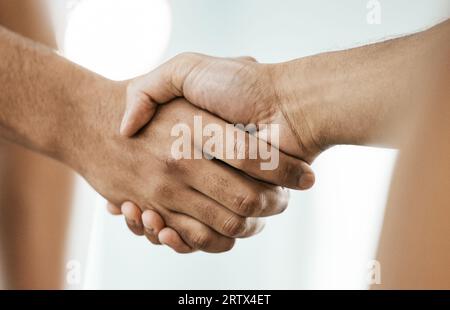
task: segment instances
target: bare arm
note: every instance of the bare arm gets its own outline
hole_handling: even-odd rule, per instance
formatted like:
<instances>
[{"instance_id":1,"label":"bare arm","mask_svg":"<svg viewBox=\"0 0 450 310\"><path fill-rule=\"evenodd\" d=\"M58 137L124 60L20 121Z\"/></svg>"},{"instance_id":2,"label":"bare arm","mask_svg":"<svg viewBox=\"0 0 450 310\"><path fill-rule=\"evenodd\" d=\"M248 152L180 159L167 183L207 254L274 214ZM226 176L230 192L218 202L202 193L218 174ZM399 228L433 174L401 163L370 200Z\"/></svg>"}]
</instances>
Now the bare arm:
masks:
<instances>
[{"instance_id":1,"label":"bare arm","mask_svg":"<svg viewBox=\"0 0 450 310\"><path fill-rule=\"evenodd\" d=\"M48 0L0 0L0 24L15 32L56 49L56 42L47 7Z\"/></svg>"},{"instance_id":2,"label":"bare arm","mask_svg":"<svg viewBox=\"0 0 450 310\"><path fill-rule=\"evenodd\" d=\"M397 167L392 180L391 191L385 214L385 219L378 251L378 258L381 269L381 285L374 285L373 288L390 289L450 289L450 227L449 223L450 213L450 104L450 92L442 94L437 93L432 102L422 110L417 123L405 138L401 148ZM450 78L450 69L440 86L448 89Z\"/></svg>"},{"instance_id":3,"label":"bare arm","mask_svg":"<svg viewBox=\"0 0 450 310\"><path fill-rule=\"evenodd\" d=\"M61 151L60 145L65 144L61 139L65 136L67 141L69 136L74 134L68 125L82 121L73 119L75 106L78 112L95 97L102 97L97 91L109 83L106 80L86 70L71 63L59 56L51 49L17 35L0 26L0 82L1 88L0 107L0 135L7 139L46 154L54 155Z\"/></svg>"},{"instance_id":4,"label":"bare arm","mask_svg":"<svg viewBox=\"0 0 450 310\"><path fill-rule=\"evenodd\" d=\"M314 142L322 148L337 144L366 144L400 146L402 134L407 130L423 106L434 103L432 99L436 92L441 93L448 91L448 87L441 83L450 68L450 20L426 31L409 36L345 51L333 52L301 59L283 64L276 69L276 76L280 82L279 93L283 102L281 106L290 124L301 140L308 132L312 133Z\"/></svg>"},{"instance_id":5,"label":"bare arm","mask_svg":"<svg viewBox=\"0 0 450 310\"><path fill-rule=\"evenodd\" d=\"M183 100L159 113L159 122L152 123L135 139L125 139L119 136L115 124L119 121L125 102L126 83L112 82L67 61L49 49L1 28L0 33L0 85L1 89L0 106L0 135L12 141L62 161L82 174L100 194L116 205L130 199L143 209L154 209L161 214L167 226L175 229L192 250L199 249L211 252L219 252L231 249L236 237L250 236L260 231L261 223L252 217L268 216L282 212L287 206L287 191L272 183L300 189L304 174L311 177L312 173L308 164L280 152L278 167L269 173L259 168L260 159L237 160L222 159L227 165L205 159L175 161L171 153L173 139L170 135L171 130L181 119L192 125L195 115L199 115L224 129L226 125L224 121L191 106ZM241 171L272 184L263 183L242 175ZM246 139L254 138L243 132ZM186 205L187 200L193 204Z\"/></svg>"},{"instance_id":6,"label":"bare arm","mask_svg":"<svg viewBox=\"0 0 450 310\"><path fill-rule=\"evenodd\" d=\"M437 277L442 284L448 277L448 272L437 273L448 264L448 228L442 220L448 218L448 198L444 180L450 180L445 164L449 154L448 144L443 136L448 130L443 121L448 113L441 113L444 103L448 106L450 61L450 20L426 31L402 38L349 50L327 53L295 60L287 63L270 65L259 64L250 58L228 59L190 53L179 55L130 85L128 92L128 108L121 126L121 133L126 136L131 136L151 119L157 104L163 104L178 96L184 96L192 103L217 115L230 122L239 123L276 123L280 125L280 149L311 163L322 151L337 144L381 145L398 147L405 151L403 157L411 158L408 167L401 161L400 183L394 184L392 200L397 199L395 206L388 209L386 227L380 249L381 264L386 267L388 278L385 287L407 287L408 272L403 261L411 261L411 265L420 267L421 273L409 287L419 287L418 283L430 283L432 277ZM404 142L410 140L423 113L441 116L434 126L441 138L433 140L433 121L429 121L427 129L428 137L422 140L418 146L411 146L405 149ZM412 227L420 225L424 227L421 231L431 236L429 240L411 247L418 240L424 241L420 234L410 234ZM421 168L426 165L428 191L420 192ZM428 158L433 161L432 170L421 159L432 154L426 151L428 146L434 150L435 158ZM428 260L414 259L420 251L432 253L432 258ZM400 190L404 185L409 187L408 195L401 194ZM412 193L415 198L413 207L406 197ZM414 214L413 219L408 223L409 206ZM428 204L418 203L433 197L434 201ZM443 100L435 100L436 96L447 98ZM415 172L409 176L405 171ZM391 250L402 248L397 253ZM412 253L409 259L405 253ZM412 164L412 157L417 161Z\"/></svg>"},{"instance_id":7,"label":"bare arm","mask_svg":"<svg viewBox=\"0 0 450 310\"><path fill-rule=\"evenodd\" d=\"M163 104L178 96L185 96L190 102L219 116L230 122L241 123L279 123L281 131L280 146L282 150L311 162L322 150L337 144L387 145L398 146L402 135L412 123L421 107L430 103L430 97L436 92L444 93L448 88L436 88L448 68L450 51L450 20L425 31L409 36L353 49L316 55L280 64L260 64L248 59L219 58L196 54L184 54L176 57L134 83L129 89L127 113L121 128L122 135L131 136L142 126L148 122L155 110L156 104Z\"/></svg>"},{"instance_id":8,"label":"bare arm","mask_svg":"<svg viewBox=\"0 0 450 310\"><path fill-rule=\"evenodd\" d=\"M2 260L4 269L2 276L6 288L19 289L62 288L65 245L71 201L73 172L62 164L12 143L7 142L0 139L0 155L2 159L0 166L0 213L0 231ZM0 0L0 25L52 48L56 49L56 44L46 5L47 0Z\"/></svg>"}]
</instances>

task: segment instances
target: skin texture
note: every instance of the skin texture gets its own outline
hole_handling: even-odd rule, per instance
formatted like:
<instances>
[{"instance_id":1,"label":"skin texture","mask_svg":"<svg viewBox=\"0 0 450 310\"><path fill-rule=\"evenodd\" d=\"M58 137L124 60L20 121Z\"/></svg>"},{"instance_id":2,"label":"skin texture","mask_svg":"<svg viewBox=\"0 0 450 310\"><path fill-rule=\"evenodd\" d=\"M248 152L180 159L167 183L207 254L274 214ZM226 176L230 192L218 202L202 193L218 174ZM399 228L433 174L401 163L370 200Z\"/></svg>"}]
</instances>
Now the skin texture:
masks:
<instances>
[{"instance_id":1,"label":"skin texture","mask_svg":"<svg viewBox=\"0 0 450 310\"><path fill-rule=\"evenodd\" d=\"M344 51L323 54L274 65L259 64L250 59L228 59L188 53L176 57L147 75L136 80L129 86L127 109L121 124L121 134L131 136L152 118L158 104L165 104L175 97L184 96L193 104L211 112L230 122L279 123L281 128L281 149L310 163L325 149L338 144L373 145L395 146L403 150L394 182L380 247L380 259L388 279L382 288L448 288L449 269L448 264L450 254L447 223L449 199L448 191L449 169L441 169L448 166L448 106L450 22L447 21L424 32L407 37ZM420 176L428 181L422 183L416 176L417 167L425 160L433 164Z\"/></svg>"},{"instance_id":2,"label":"skin texture","mask_svg":"<svg viewBox=\"0 0 450 310\"><path fill-rule=\"evenodd\" d=\"M133 81L129 85L127 91L128 110L122 122L121 133L126 136L133 135L152 117L156 110L156 102L166 102L182 96L193 102L200 108L205 109L234 123L246 124L278 124L280 129L280 145L274 145L287 153L300 157L308 152L307 148L318 152L315 145L298 144L294 133L278 105L278 100L269 66L258 64L250 57L245 57L229 59L216 58L192 53L187 53L178 56L149 74ZM154 212L147 212L143 217L149 221L142 220L137 206L129 202L126 209L122 211L132 232L138 235L142 235L142 227L149 228L156 234L148 239L156 245L160 242L167 244L177 251L179 242L176 246L169 241L173 239L179 240L177 232L169 229L163 230L164 226L159 225ZM314 174L303 174L301 189L306 189L312 186L314 182ZM110 203L108 208L115 214L121 214L120 208ZM306 157L301 159L313 160Z\"/></svg>"},{"instance_id":3,"label":"skin texture","mask_svg":"<svg viewBox=\"0 0 450 310\"><path fill-rule=\"evenodd\" d=\"M395 173L393 178L390 196L387 206L384 225L378 250L378 258L381 268L381 285L374 285L373 289L450 289L450 226L448 220L450 216L450 196L448 192L450 185L450 163L449 159L450 149L450 94L448 87L450 80L450 59L441 64L443 68L441 83L435 83L440 86L429 94L434 98L421 111L416 124L409 133L405 134ZM441 48L447 48L444 40ZM440 93L439 88L448 90Z\"/></svg>"},{"instance_id":4,"label":"skin texture","mask_svg":"<svg viewBox=\"0 0 450 310\"><path fill-rule=\"evenodd\" d=\"M132 196L146 195L139 200L133 201L145 209L155 209L161 214L167 225L179 231L184 240L195 239L200 237L189 237L188 228L189 218L180 216L173 212L186 213L186 201L190 201L191 216L195 216L222 234L231 237L251 234L259 229L257 223L252 219L245 220L242 216L263 216L277 214L285 208L287 203L286 191L280 188L252 181L230 169L229 175L220 162L201 160L176 161L171 159L170 149L173 138L169 136L171 128L181 119L190 120L197 113L203 116L204 121L208 121L208 115L189 105L182 99L161 110L152 123L134 140L109 137L107 148L112 147L105 162L116 161L123 170L132 175L134 180L132 184L122 186L124 191L119 197L114 183L106 187L97 181L111 178L115 172L102 166L103 156L97 160L95 154L87 154L86 160L91 162L86 173L82 173L100 193L107 197L112 197L111 201L123 201L129 191ZM211 121L224 125L224 122L210 116ZM126 149L132 149L132 160L126 155ZM190 244L191 248L209 250L195 245ZM196 233L207 228L191 228ZM220 244L218 237L216 242L208 242L212 245ZM245 199L250 206L240 204ZM212 213L208 209L218 209ZM118 144L110 146L111 141ZM205 194L212 199L206 200ZM169 177L170 183L164 181ZM197 191L204 194L199 196ZM197 171L204 171L201 175ZM152 201L151 205L145 201Z\"/></svg>"},{"instance_id":5,"label":"skin texture","mask_svg":"<svg viewBox=\"0 0 450 310\"><path fill-rule=\"evenodd\" d=\"M197 106L234 123L246 124L278 124L280 128L280 143L279 147L290 154L297 155L301 154L301 149L279 106L278 93L272 78L272 67L264 64L259 64L253 59L246 57L234 59L224 58L218 58L192 53L184 53L176 57L147 75L133 81L129 86L127 96L128 107L121 126L121 133L125 136L131 136L149 121L155 111L156 103L166 103L177 97L183 96Z\"/></svg>"},{"instance_id":6,"label":"skin texture","mask_svg":"<svg viewBox=\"0 0 450 310\"><path fill-rule=\"evenodd\" d=\"M398 146L403 127L407 127L425 101L428 92L436 81L436 73L443 70L442 64L447 58L446 50L441 48L441 42L445 41L450 22L448 21L427 31L410 36L349 50L321 54L274 65L260 64L250 59L217 58L188 52L175 57L152 72L130 83L127 96L127 108L121 124L121 135L131 136L150 120L158 104L164 104L177 97L183 96L193 104L233 123L276 123L280 125L280 149L310 163L323 150L336 144L354 144L361 145L374 144Z\"/></svg>"},{"instance_id":7,"label":"skin texture","mask_svg":"<svg viewBox=\"0 0 450 310\"><path fill-rule=\"evenodd\" d=\"M185 251L201 249L214 252L229 249L235 240L218 232L225 227L216 227L210 214L193 214L202 209L188 210L173 204L172 188L187 195L192 188L210 193L196 196L195 200L205 196L219 203L220 198L208 186L215 183L209 179L196 189L194 171L200 169L184 162L172 162L164 152L166 144L153 145L155 128L143 130L135 139L126 142L116 135L111 124L118 122L117 115L122 111L126 85L107 81L56 57L53 53L0 29L0 50L3 61L1 70L9 73L1 76L2 93L0 119L0 131L3 137L63 161L78 170L108 199L117 205L127 199L133 200L143 208L153 208L164 217L165 224L181 235ZM251 79L253 67L263 68L249 59L234 60L223 67L225 74L216 74L224 62L216 59L215 70L202 67L207 72L220 78L243 75L240 86L244 88L231 91L234 79L226 79L230 84L222 89L215 86L216 90L250 100L230 108L233 102L228 99L226 106L207 97L202 108L213 110L223 119L242 117L249 120L280 123L285 138L296 143L280 143L280 147L292 147L287 152L309 161L313 160L325 147L342 143L363 144L381 143L395 146L424 103L431 102L429 92L444 93L446 84L435 90L430 87L439 75L435 73L445 69L449 52L447 45L441 46L449 34L448 22L422 34L365 48L316 56L286 64L265 67L271 70L255 69L257 73L268 78ZM256 182L248 177L240 176L264 187L242 195L244 203L233 204L222 201L224 209L235 213L229 223L236 221L238 234L257 232L260 226L250 217L256 214L264 215L261 210L277 213L284 208L285 193L280 188ZM178 100L159 111L154 121L165 133L173 124L173 115L192 117L203 112L193 109L186 101ZM308 168L297 162L298 168L284 168L284 171L304 171L282 178L274 183L268 175L256 175L258 171L247 171L249 175L272 183L301 187L300 175L305 175ZM436 202L438 207L426 223L440 227L431 234L436 245L445 245L440 237L448 235L439 220L446 209L438 206L447 202L441 194ZM431 114L423 128L447 129L440 121L443 114ZM395 259L388 254L385 262L393 271L405 257L400 255ZM173 98L188 92L183 81L182 87L172 88ZM432 171L437 171L437 180L446 180L448 175L439 170L441 166L432 166ZM430 187L418 201L425 202L433 198ZM121 210L127 214L134 212L134 205L124 203ZM161 80L170 86L179 85L176 78ZM444 266L445 256L436 253L438 266ZM264 208L263 201L270 201L277 211ZM405 278L402 272L394 274L393 283ZM180 172L183 177L170 180L173 170ZM396 227L401 216L397 215L388 227ZM155 171L159 183L155 184L148 177ZM159 233L160 239L168 238L164 227ZM248 115L237 109L243 106L252 112ZM133 167L134 160L142 164L142 168ZM445 141L445 136L437 135L437 141ZM240 214L243 210L250 212L247 218ZM189 72L181 70L180 76L189 76ZM432 134L421 139L422 146ZM152 116L154 107L150 106L148 115ZM151 158L146 164L143 153ZM144 213L144 222L152 221ZM136 180L137 187L131 188L130 184ZM275 83L276 87L269 87L268 81ZM183 59L196 56L188 53ZM161 223L153 222L154 226L162 227ZM216 100L226 98L212 95ZM410 148L409 152L414 153L418 149ZM147 203L157 200L156 206ZM445 164L440 157L436 162ZM278 198L273 204L271 196ZM211 205L207 210L218 209ZM206 93L196 92L200 97ZM431 251L437 247L424 248ZM446 152L447 148L436 149ZM208 107L208 102L216 103Z\"/></svg>"},{"instance_id":8,"label":"skin texture","mask_svg":"<svg viewBox=\"0 0 450 310\"><path fill-rule=\"evenodd\" d=\"M132 139L127 139L119 135L114 126L119 120L124 108L128 83L110 81L73 64L46 48L0 28L0 50L2 59L0 70L9 73L0 76L2 91L0 117L0 134L7 139L61 161L79 172L105 198L115 204L120 204L127 200L137 203L143 210L152 209L157 210L167 226L176 229L190 249L211 252L221 252L231 249L235 237L248 237L260 231L261 222L253 218L278 214L286 208L288 195L286 190L274 184L301 189L303 175L312 175L310 167L304 162L280 152L280 167L270 172L259 170L260 159L253 159L213 161L209 160L174 160L170 152L174 138L169 135L174 124L184 122L191 126L195 115L202 115L204 124L214 123L223 128L226 123L218 118L191 106L184 100L178 100L158 113L154 122ZM251 135L245 134L246 139L257 139Z\"/></svg>"},{"instance_id":9,"label":"skin texture","mask_svg":"<svg viewBox=\"0 0 450 310\"><path fill-rule=\"evenodd\" d=\"M0 148L1 163L0 168L0 225L1 247L4 281L4 287L10 289L58 289L62 287L65 240L70 210L72 181L72 172L66 167L50 159L5 141L0 141ZM40 42L52 48L56 48L56 43L45 10L44 2L40 0L0 0L0 24L27 37Z\"/></svg>"}]
</instances>

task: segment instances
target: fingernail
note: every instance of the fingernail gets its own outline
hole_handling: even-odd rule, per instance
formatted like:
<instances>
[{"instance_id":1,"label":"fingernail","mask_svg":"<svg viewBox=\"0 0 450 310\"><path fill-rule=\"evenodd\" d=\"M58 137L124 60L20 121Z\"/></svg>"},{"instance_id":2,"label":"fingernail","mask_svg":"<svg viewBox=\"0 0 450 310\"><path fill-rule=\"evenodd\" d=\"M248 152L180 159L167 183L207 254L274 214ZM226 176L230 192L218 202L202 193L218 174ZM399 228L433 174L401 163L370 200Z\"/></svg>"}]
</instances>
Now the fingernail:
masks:
<instances>
[{"instance_id":1,"label":"fingernail","mask_svg":"<svg viewBox=\"0 0 450 310\"><path fill-rule=\"evenodd\" d=\"M148 223L143 222L144 229L149 233L151 234L155 234L155 230L152 226L148 225Z\"/></svg>"},{"instance_id":2,"label":"fingernail","mask_svg":"<svg viewBox=\"0 0 450 310\"><path fill-rule=\"evenodd\" d=\"M315 178L313 174L309 173L304 173L300 176L299 183L299 188L302 189L308 189L312 187L315 181Z\"/></svg>"},{"instance_id":3,"label":"fingernail","mask_svg":"<svg viewBox=\"0 0 450 310\"><path fill-rule=\"evenodd\" d=\"M145 231L148 233L153 235L154 233L155 235L155 232L153 228L151 227L144 227Z\"/></svg>"}]
</instances>

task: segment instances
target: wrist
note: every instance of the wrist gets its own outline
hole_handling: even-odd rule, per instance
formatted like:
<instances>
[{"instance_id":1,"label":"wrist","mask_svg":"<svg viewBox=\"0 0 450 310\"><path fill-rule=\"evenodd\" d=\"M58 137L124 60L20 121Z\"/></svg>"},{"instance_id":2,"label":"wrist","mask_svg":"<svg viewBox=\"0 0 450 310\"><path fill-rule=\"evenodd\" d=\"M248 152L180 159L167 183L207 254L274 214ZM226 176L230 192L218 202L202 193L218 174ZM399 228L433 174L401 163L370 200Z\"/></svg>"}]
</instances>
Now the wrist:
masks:
<instances>
[{"instance_id":1,"label":"wrist","mask_svg":"<svg viewBox=\"0 0 450 310\"><path fill-rule=\"evenodd\" d=\"M300 144L312 144L323 150L333 145L340 144L369 145L383 145L394 146L398 144L402 133L407 133L420 113L421 106L432 101L427 93L433 93L431 85L435 84L436 73L442 70L443 57L447 57L447 53L441 51L446 33L441 27L448 27L448 23L436 27L426 32L402 38L347 50L321 54L300 59L274 66L274 79L279 96L280 106L298 138Z\"/></svg>"},{"instance_id":2,"label":"wrist","mask_svg":"<svg viewBox=\"0 0 450 310\"><path fill-rule=\"evenodd\" d=\"M370 81L374 80L378 71L376 61L370 64L358 50L350 50L325 53L299 59L277 65L278 85L281 108L289 121L303 147L320 152L332 146L340 144L363 144L368 141L373 127L372 123L377 123L377 111L372 105L374 94L370 92Z\"/></svg>"},{"instance_id":3,"label":"wrist","mask_svg":"<svg viewBox=\"0 0 450 310\"><path fill-rule=\"evenodd\" d=\"M89 72L87 77L78 84L76 89L69 90L66 114L64 117L65 121L61 134L65 138L59 142L57 150L59 159L81 173L86 169L86 165L95 155L104 143L109 143L111 140L119 138L119 129L120 119L125 108L125 101L126 83L111 81L96 75Z\"/></svg>"},{"instance_id":4,"label":"wrist","mask_svg":"<svg viewBox=\"0 0 450 310\"><path fill-rule=\"evenodd\" d=\"M271 71L272 79L276 95L276 103L294 136L301 151L302 158L310 162L322 151L330 146L327 138L329 136L325 131L324 122L321 118L325 115L318 113L321 101L318 94L313 93L314 87L306 70L310 65L307 58L302 58L294 61L272 65Z\"/></svg>"}]
</instances>

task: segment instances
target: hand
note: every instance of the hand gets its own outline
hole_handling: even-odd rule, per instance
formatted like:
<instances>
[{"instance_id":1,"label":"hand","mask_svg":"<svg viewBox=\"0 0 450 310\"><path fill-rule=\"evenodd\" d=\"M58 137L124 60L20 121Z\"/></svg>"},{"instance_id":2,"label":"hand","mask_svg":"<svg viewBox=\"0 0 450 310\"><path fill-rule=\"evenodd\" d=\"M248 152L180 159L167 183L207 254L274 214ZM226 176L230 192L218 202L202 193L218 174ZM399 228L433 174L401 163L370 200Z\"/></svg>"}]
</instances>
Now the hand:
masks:
<instances>
[{"instance_id":1,"label":"hand","mask_svg":"<svg viewBox=\"0 0 450 310\"><path fill-rule=\"evenodd\" d=\"M142 212L137 205L131 202L125 202L120 206L116 206L109 202L108 201L107 208L108 212L113 215L124 215L125 221L131 232L138 236L142 236L145 235L149 241L155 245L159 245L163 244L168 246L179 253L191 253L197 251L191 248L180 236L174 229L166 226L161 216L155 210L146 210ZM263 223L264 222L260 222L262 230Z\"/></svg>"},{"instance_id":2,"label":"hand","mask_svg":"<svg viewBox=\"0 0 450 310\"><path fill-rule=\"evenodd\" d=\"M173 98L183 96L193 104L214 114L231 123L254 124L278 124L280 128L280 149L287 153L298 157L310 163L322 150L315 141L314 133L309 130L307 118L304 122L303 130L299 130L286 113L285 105L289 100L289 94L284 93L285 85L281 85L280 70L281 66L256 63L253 58L245 57L233 59L212 57L198 54L186 53L175 57L152 72L135 80L129 84L127 98L127 109L121 125L121 133L126 136L132 136L149 121L156 111L157 104L169 103ZM310 178L303 188L310 188L313 184L314 180Z\"/></svg>"},{"instance_id":3,"label":"hand","mask_svg":"<svg viewBox=\"0 0 450 310\"><path fill-rule=\"evenodd\" d=\"M121 127L121 134L130 136L134 134L149 121L155 112L157 103L165 103L179 96L185 96L194 104L215 114L233 123L254 124L267 124L274 123L280 125L280 146L285 151L298 157L311 161L319 154L321 149L316 146L308 131L301 140L296 136L297 132L293 128L283 113L277 86L274 82L275 77L274 66L258 64L255 60L249 57L243 57L234 59L216 58L195 54L182 54L147 75L133 81L128 85L127 108ZM150 226L156 234L152 239L158 244L158 240L176 249L180 242L169 242L178 238L165 238L167 229L158 238L158 234L164 226L154 224L162 222L158 214L149 212L143 216L142 220L138 207L132 204L127 204L125 215L127 223L132 222L137 222L139 227ZM313 174L304 177L302 189L306 189L312 186L314 182ZM137 229L129 228L135 233ZM120 211L120 206L114 208ZM175 236L176 232L169 233Z\"/></svg>"},{"instance_id":4,"label":"hand","mask_svg":"<svg viewBox=\"0 0 450 310\"><path fill-rule=\"evenodd\" d=\"M281 153L279 168L269 173L259 170L259 160L224 160L225 165L217 161L204 160L173 160L170 151L174 138L170 137L171 130L180 118L192 127L194 115L199 115L208 123L215 123L224 128L225 122L193 107L183 100L178 101L161 109L151 124L135 139L124 139L115 135L112 126L120 108L107 106L98 108L103 115L100 119L97 114L85 113L84 117L89 118L88 126L83 126L90 132L74 137L81 140L72 141L69 145L78 144L75 149L83 150L66 160L86 178L100 194L116 205L120 205L123 201L130 200L140 206L142 210L155 210L161 215L166 225L174 229L189 246L190 250L198 249L210 252L219 252L228 250L233 246L235 237L246 237L257 233L261 228L260 222L252 217L273 215L282 212L287 206L287 191L279 187L253 180L227 165L236 167L245 172L268 182L298 188L301 175L312 173L307 164Z\"/></svg>"}]
</instances>

